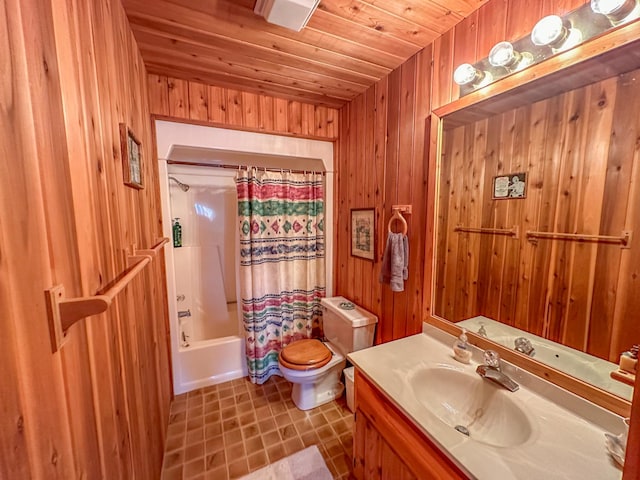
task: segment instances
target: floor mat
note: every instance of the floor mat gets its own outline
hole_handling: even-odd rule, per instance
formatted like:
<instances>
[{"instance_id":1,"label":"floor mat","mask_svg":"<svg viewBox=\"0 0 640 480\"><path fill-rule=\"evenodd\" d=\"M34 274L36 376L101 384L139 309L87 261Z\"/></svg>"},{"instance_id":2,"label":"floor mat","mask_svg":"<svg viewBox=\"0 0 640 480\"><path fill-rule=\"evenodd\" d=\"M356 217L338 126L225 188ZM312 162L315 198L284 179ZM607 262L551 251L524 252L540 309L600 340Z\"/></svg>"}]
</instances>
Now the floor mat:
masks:
<instances>
[{"instance_id":1,"label":"floor mat","mask_svg":"<svg viewBox=\"0 0 640 480\"><path fill-rule=\"evenodd\" d=\"M297 452L274 463L253 472L241 478L241 480L332 480L333 478L324 461L317 447L313 445L301 451Z\"/></svg>"}]
</instances>

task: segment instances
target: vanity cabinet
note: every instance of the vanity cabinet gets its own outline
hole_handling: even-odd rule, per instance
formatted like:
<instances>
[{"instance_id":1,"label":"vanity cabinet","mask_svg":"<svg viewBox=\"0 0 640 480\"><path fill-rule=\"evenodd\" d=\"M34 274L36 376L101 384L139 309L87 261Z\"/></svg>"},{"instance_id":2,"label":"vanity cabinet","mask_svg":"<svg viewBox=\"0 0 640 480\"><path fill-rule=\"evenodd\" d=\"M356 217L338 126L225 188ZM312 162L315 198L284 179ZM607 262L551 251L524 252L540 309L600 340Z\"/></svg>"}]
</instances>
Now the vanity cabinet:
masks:
<instances>
[{"instance_id":1,"label":"vanity cabinet","mask_svg":"<svg viewBox=\"0 0 640 480\"><path fill-rule=\"evenodd\" d=\"M469 478L443 454L429 438L421 431L391 402L356 368L355 383L356 417L354 439L354 457L353 474L357 480L384 479L404 480L413 479L465 479Z\"/></svg>"}]
</instances>

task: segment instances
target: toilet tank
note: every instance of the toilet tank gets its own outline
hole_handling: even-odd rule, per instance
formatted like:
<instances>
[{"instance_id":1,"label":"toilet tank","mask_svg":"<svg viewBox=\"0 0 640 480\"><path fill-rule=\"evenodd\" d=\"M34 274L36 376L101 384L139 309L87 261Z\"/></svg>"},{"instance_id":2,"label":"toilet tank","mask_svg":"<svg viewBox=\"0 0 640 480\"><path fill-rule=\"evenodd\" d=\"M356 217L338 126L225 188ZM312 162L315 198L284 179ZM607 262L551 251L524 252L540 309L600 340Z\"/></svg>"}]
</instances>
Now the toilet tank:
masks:
<instances>
[{"instance_id":1,"label":"toilet tank","mask_svg":"<svg viewBox=\"0 0 640 480\"><path fill-rule=\"evenodd\" d=\"M375 328L377 321L377 317L373 314L356 305L352 310L343 307L351 302L347 299L339 296L320 299L323 307L323 326L324 334L328 341L343 355L369 347L373 345Z\"/></svg>"}]
</instances>

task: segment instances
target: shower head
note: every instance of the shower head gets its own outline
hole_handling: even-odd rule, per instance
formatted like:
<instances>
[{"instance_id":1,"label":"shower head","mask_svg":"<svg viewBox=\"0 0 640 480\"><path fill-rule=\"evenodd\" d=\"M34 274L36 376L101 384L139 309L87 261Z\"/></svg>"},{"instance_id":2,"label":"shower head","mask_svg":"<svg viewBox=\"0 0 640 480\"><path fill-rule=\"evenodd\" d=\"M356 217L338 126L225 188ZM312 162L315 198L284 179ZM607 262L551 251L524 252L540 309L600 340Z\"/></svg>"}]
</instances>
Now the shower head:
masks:
<instances>
[{"instance_id":1,"label":"shower head","mask_svg":"<svg viewBox=\"0 0 640 480\"><path fill-rule=\"evenodd\" d=\"M169 180L173 180L183 192L187 192L189 190L190 186L180 181L174 177L173 176L169 176L168 178Z\"/></svg>"}]
</instances>

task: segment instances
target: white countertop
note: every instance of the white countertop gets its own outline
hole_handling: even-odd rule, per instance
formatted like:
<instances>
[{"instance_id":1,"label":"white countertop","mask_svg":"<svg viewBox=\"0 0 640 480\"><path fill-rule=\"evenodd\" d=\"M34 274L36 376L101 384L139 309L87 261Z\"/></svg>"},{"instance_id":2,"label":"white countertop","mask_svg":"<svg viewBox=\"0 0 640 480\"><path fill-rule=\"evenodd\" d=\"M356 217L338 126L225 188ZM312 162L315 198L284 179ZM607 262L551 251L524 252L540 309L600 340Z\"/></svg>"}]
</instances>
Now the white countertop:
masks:
<instances>
[{"instance_id":1,"label":"white countertop","mask_svg":"<svg viewBox=\"0 0 640 480\"><path fill-rule=\"evenodd\" d=\"M473 478L491 480L524 479L550 479L619 480L622 476L622 469L612 460L605 447L604 432L621 433L623 428L622 418L604 409L503 361L503 371L520 384L520 389L513 393L505 390L497 392L517 402L529 416L534 426L534 432L528 441L516 447L496 447L476 441L457 432L422 405L411 387L410 380L417 371L444 364L475 374L475 368L481 361L481 351L474 347L474 355L470 365L465 365L453 359L452 350L454 337L426 324L423 333L349 354L349 358L384 394L437 444L441 447L442 451Z\"/></svg>"}]
</instances>

